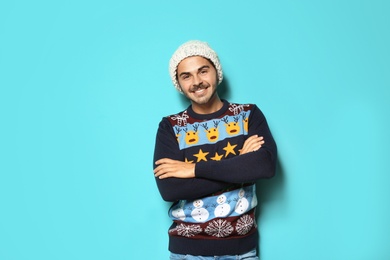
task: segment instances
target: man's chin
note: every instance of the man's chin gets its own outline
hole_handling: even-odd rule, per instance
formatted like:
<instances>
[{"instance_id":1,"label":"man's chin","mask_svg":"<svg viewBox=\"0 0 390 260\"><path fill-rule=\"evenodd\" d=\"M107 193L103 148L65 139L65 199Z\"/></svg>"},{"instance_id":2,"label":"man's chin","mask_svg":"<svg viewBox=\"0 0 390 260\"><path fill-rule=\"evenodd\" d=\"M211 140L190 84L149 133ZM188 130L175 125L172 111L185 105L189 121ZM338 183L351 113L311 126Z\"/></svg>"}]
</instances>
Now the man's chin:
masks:
<instances>
[{"instance_id":1,"label":"man's chin","mask_svg":"<svg viewBox=\"0 0 390 260\"><path fill-rule=\"evenodd\" d=\"M197 104L200 105L204 105L208 103L209 103L210 99L209 97L205 96L203 97L191 98L191 100L192 102Z\"/></svg>"}]
</instances>

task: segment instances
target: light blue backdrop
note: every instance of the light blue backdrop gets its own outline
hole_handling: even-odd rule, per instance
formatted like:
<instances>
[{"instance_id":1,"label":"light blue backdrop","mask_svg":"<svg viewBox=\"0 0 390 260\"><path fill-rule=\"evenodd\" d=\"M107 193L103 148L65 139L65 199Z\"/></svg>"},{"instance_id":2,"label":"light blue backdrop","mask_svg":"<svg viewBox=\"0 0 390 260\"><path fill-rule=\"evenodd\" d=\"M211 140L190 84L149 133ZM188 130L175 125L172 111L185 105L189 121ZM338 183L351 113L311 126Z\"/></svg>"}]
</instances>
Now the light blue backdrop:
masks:
<instances>
[{"instance_id":1,"label":"light blue backdrop","mask_svg":"<svg viewBox=\"0 0 390 260\"><path fill-rule=\"evenodd\" d=\"M188 105L173 88L168 75L168 60L179 44L191 39L206 40L219 53L226 77L226 87L223 97L233 102L258 104L266 115L279 148L278 176L273 179L259 182L261 213L259 217L261 260L383 260L390 259L389 147L390 99L390 2L377 0L285 1L138 1L1 1L0 12L0 258L6 260L167 259L168 204L162 201L155 185L152 169L154 139L158 123L163 116L182 110Z\"/></svg>"}]
</instances>

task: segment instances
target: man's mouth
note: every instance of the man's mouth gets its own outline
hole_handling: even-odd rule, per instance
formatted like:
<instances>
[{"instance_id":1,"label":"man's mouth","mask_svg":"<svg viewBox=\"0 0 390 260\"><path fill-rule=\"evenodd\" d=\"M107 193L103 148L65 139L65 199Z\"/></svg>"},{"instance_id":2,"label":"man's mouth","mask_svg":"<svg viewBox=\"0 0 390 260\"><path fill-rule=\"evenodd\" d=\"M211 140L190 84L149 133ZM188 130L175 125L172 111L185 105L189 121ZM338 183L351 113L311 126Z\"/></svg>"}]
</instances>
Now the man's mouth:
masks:
<instances>
[{"instance_id":1,"label":"man's mouth","mask_svg":"<svg viewBox=\"0 0 390 260\"><path fill-rule=\"evenodd\" d=\"M199 89L193 92L197 93L200 93L205 91L205 89L201 88L203 89Z\"/></svg>"},{"instance_id":2,"label":"man's mouth","mask_svg":"<svg viewBox=\"0 0 390 260\"><path fill-rule=\"evenodd\" d=\"M207 86L200 86L202 87L197 87L192 89L191 91L195 93L199 93L202 92L208 88Z\"/></svg>"}]
</instances>

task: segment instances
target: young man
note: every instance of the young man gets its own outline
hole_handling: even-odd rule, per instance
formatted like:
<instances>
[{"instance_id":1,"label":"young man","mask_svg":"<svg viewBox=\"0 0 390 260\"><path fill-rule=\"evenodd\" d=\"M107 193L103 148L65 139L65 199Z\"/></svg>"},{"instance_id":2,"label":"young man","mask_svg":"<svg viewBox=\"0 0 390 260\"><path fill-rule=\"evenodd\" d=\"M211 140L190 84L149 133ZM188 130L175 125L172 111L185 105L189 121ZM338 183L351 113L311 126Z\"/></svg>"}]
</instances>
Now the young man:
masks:
<instances>
[{"instance_id":1,"label":"young man","mask_svg":"<svg viewBox=\"0 0 390 260\"><path fill-rule=\"evenodd\" d=\"M220 98L216 89L223 79L222 69L217 54L207 43L199 41L189 41L178 48L171 58L169 66L170 75L176 89L188 98L191 104L185 111L162 118L158 129L154 154L154 172L159 190L163 199L174 203L168 213L173 222L169 230L169 249L171 253L171 259L257 259L258 234L255 213L257 203L255 182L259 179L272 177L275 173L277 148L264 116L255 104L234 104Z\"/></svg>"}]
</instances>

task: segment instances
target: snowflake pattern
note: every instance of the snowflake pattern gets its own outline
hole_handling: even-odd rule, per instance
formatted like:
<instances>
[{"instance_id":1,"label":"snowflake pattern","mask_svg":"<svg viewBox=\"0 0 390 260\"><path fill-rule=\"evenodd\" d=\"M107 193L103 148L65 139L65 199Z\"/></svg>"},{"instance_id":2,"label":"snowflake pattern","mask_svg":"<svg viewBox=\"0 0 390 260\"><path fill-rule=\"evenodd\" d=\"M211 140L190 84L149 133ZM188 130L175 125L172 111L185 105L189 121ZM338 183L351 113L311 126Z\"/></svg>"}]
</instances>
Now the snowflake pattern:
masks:
<instances>
[{"instance_id":1,"label":"snowflake pattern","mask_svg":"<svg viewBox=\"0 0 390 260\"><path fill-rule=\"evenodd\" d=\"M254 224L254 222L252 218L248 215L243 215L237 222L236 226L236 230L239 235L244 235L248 233L252 228Z\"/></svg>"},{"instance_id":2,"label":"snowflake pattern","mask_svg":"<svg viewBox=\"0 0 390 260\"><path fill-rule=\"evenodd\" d=\"M181 224L177 226L176 229L179 235L187 237L191 237L196 235L202 232L202 228L198 225L189 225Z\"/></svg>"},{"instance_id":3,"label":"snowflake pattern","mask_svg":"<svg viewBox=\"0 0 390 260\"><path fill-rule=\"evenodd\" d=\"M205 232L209 235L217 237L226 237L230 235L233 231L234 230L230 222L227 221L222 219L218 219L213 221L206 227Z\"/></svg>"}]
</instances>

